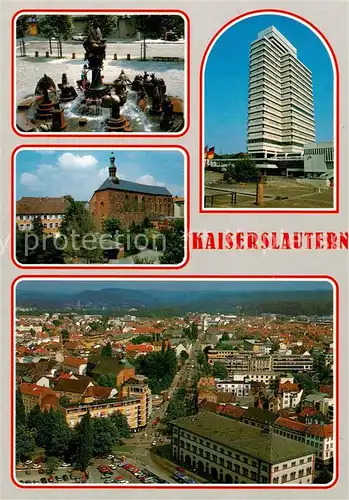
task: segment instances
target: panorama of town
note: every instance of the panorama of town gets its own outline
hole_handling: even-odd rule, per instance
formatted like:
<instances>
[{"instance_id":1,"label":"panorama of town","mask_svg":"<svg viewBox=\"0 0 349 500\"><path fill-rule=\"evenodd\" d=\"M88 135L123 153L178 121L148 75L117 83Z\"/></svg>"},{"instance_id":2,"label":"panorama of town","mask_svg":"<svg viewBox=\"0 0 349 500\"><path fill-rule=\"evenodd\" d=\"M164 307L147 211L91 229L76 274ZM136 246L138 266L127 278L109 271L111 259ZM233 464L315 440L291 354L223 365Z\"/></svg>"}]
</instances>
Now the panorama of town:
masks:
<instances>
[{"instance_id":1,"label":"panorama of town","mask_svg":"<svg viewBox=\"0 0 349 500\"><path fill-rule=\"evenodd\" d=\"M56 311L44 298L19 300L17 293L15 334L16 480L26 485L99 484L112 485L201 484L250 484L295 485L327 484L332 481L335 464L335 419L333 319L332 310L327 314L314 313L317 303L307 313L293 298L283 313L261 312L264 306L234 307L234 313L201 312L184 311L181 316L174 307L159 305L152 309L140 304L122 313L113 313L98 291L89 291L75 303L67 301L57 303ZM128 290L128 298L136 293ZM298 308L303 314L293 314Z\"/></svg>"}]
</instances>

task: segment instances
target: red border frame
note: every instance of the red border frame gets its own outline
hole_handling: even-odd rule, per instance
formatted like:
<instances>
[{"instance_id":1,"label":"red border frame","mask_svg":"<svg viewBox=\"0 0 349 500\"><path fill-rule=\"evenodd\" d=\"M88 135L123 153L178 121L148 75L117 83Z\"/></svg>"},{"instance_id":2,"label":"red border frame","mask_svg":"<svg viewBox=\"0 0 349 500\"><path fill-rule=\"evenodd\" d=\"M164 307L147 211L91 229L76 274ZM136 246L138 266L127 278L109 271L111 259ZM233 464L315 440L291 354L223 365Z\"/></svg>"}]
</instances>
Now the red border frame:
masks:
<instances>
[{"instance_id":1,"label":"red border frame","mask_svg":"<svg viewBox=\"0 0 349 500\"><path fill-rule=\"evenodd\" d=\"M279 486L269 485L210 485L206 484L186 486L182 485L153 485L144 486L144 484L128 486L124 485L115 486L107 485L87 485L87 489L128 489L132 490L143 489L192 489L198 490L202 489L211 490L259 489L298 490L313 490L317 489L321 490L333 488L339 480L339 285L335 278L327 275L225 275L188 275L176 276L166 275L162 276L146 275L131 277L141 281L145 278L175 280L191 279L202 280L233 279L239 281L258 279L270 280L274 278L281 280L320 280L329 281L333 287L335 319L334 323L336 343L336 382L335 389L336 411L336 420L335 424L336 434L335 464L336 475L330 485L322 485ZM11 364L10 387L11 396L10 401L10 468L11 480L15 486L24 489L85 489L86 485L81 486L73 485L38 485L28 487L16 482L13 465L14 461L14 449L15 445L14 438L15 432L14 409L14 395L12 391L15 386L14 370L15 366L14 352L15 338L15 288L18 282L23 279L27 280L34 279L39 280L40 278L65 280L81 279L81 275L75 275L60 277L53 275L40 276L36 275L22 275L14 279L11 285L11 349L10 356ZM103 280L115 279L114 277L101 275L87 277L92 280L98 279ZM115 280L128 280L120 276Z\"/></svg>"},{"instance_id":2,"label":"red border frame","mask_svg":"<svg viewBox=\"0 0 349 500\"><path fill-rule=\"evenodd\" d=\"M22 9L18 11L12 16L11 23L11 39L10 43L11 51L11 126L14 133L21 137L29 137L33 136L50 138L55 137L72 137L79 138L84 137L88 138L93 137L125 138L140 138L163 138L182 137L187 133L190 127L190 19L186 12L179 9L103 9L103 13L139 13L144 14L148 13L181 15L186 22L186 33L187 37L186 42L186 58L184 62L186 74L186 116L184 129L178 133L159 133L155 134L129 133L118 134L108 133L81 133L77 134L71 133L34 133L36 134L20 132L16 127L15 118L15 86L16 82L15 67L15 58L16 56L14 42L13 44L15 29L15 18L22 13L31 13L35 14L46 13L100 13L102 9Z\"/></svg>"},{"instance_id":3,"label":"red border frame","mask_svg":"<svg viewBox=\"0 0 349 500\"><path fill-rule=\"evenodd\" d=\"M106 149L113 147L115 151L126 148L139 149L153 149L166 150L171 148L182 152L183 156L186 160L186 170L185 174L186 184L185 200L186 206L185 229L185 240L186 256L183 262L178 265L159 265L155 266L149 265L140 266L124 265L84 265L36 265L23 265L16 261L15 254L15 239L14 224L16 216L15 205L15 156L18 151L26 149L74 149L79 150L79 146L72 144L30 144L17 146L13 151L11 155L10 202L11 225L10 232L11 237L10 250L10 257L12 262L17 268L35 270L41 269L50 270L57 269L61 270L78 269L86 269L94 270L98 269L107 271L114 270L122 271L131 269L134 270L176 270L181 269L187 265L190 259L190 240L189 236L190 228L190 155L186 148L180 145L150 145L136 144L132 145L128 144L119 145L101 144L82 144L81 147L85 149Z\"/></svg>"},{"instance_id":4,"label":"red border frame","mask_svg":"<svg viewBox=\"0 0 349 500\"><path fill-rule=\"evenodd\" d=\"M339 214L339 145L340 123L339 119L340 113L340 108L339 104L340 100L340 87L339 83L340 77L338 60L334 51L330 43L323 33L311 22L300 15L281 9L257 9L242 14L230 20L220 28L210 40L206 48L201 61L199 79L199 184L200 188L199 197L199 213L222 214L250 213L254 215L267 213L280 214L294 213L305 214ZM301 21L306 25L314 30L318 34L324 45L331 54L333 59L336 77L336 84L335 88L336 96L336 101L335 105L336 113L336 122L335 126L336 134L336 150L335 154L336 162L336 176L335 180L336 198L336 202L334 208L330 209L270 209L252 209L248 210L240 209L217 209L213 210L204 207L204 169L203 164L204 157L203 152L204 142L203 138L204 108L203 92L204 86L204 66L209 51L219 37L221 33L233 23L260 13L267 14L280 14Z\"/></svg>"}]
</instances>

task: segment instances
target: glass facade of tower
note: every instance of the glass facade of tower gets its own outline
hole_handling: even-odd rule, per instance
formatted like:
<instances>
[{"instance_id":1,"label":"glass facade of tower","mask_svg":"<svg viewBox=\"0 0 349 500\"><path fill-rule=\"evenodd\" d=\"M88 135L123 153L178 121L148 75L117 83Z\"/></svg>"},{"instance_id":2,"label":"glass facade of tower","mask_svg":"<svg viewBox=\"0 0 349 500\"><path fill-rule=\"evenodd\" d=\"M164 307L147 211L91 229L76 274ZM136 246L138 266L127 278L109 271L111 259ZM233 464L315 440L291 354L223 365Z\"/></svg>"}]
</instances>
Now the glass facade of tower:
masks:
<instances>
[{"instance_id":1,"label":"glass facade of tower","mask_svg":"<svg viewBox=\"0 0 349 500\"><path fill-rule=\"evenodd\" d=\"M297 50L274 26L260 32L256 40L252 42L250 50L249 84L248 123L248 152L257 157L264 158L272 157L280 153L303 153L305 143L315 142L315 129L313 99L312 76L310 70L297 59Z\"/></svg>"}]
</instances>

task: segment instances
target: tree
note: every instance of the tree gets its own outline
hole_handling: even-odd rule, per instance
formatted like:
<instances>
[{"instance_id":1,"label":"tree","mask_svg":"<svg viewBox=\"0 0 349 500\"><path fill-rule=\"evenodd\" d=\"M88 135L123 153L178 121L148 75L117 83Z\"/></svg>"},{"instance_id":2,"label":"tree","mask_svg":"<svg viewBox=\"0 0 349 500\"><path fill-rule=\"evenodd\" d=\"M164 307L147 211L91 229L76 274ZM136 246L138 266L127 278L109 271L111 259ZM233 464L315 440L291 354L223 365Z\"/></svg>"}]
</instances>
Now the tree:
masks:
<instances>
[{"instance_id":1,"label":"tree","mask_svg":"<svg viewBox=\"0 0 349 500\"><path fill-rule=\"evenodd\" d=\"M229 341L229 333L227 332L223 332L222 337L221 335L220 341Z\"/></svg>"},{"instance_id":2,"label":"tree","mask_svg":"<svg viewBox=\"0 0 349 500\"><path fill-rule=\"evenodd\" d=\"M100 418L92 418L93 442L93 456L102 456L108 454L112 451L113 447L119 444L120 440L120 436L116 427L110 419Z\"/></svg>"},{"instance_id":3,"label":"tree","mask_svg":"<svg viewBox=\"0 0 349 500\"><path fill-rule=\"evenodd\" d=\"M94 447L93 426L91 416L88 411L82 418L76 428L75 442L76 458L75 456L76 463L80 466L82 470L86 470L93 455Z\"/></svg>"},{"instance_id":4,"label":"tree","mask_svg":"<svg viewBox=\"0 0 349 500\"><path fill-rule=\"evenodd\" d=\"M163 254L160 258L160 264L177 264L181 263L184 259L184 220L179 219L175 221L173 231L167 231L165 240L166 244Z\"/></svg>"},{"instance_id":5,"label":"tree","mask_svg":"<svg viewBox=\"0 0 349 500\"><path fill-rule=\"evenodd\" d=\"M77 261L88 264L102 262L104 261L103 250L99 245L96 237L94 223L91 214L86 208L84 202L78 201L74 201L72 197L68 197L70 204L66 210L62 221L61 228L62 239L65 247L64 254L68 262L73 262Z\"/></svg>"},{"instance_id":6,"label":"tree","mask_svg":"<svg viewBox=\"0 0 349 500\"><path fill-rule=\"evenodd\" d=\"M173 15L140 15L139 18L139 29L143 34L144 38L163 38L166 33L170 31L174 33L179 37L184 37L184 20L181 16Z\"/></svg>"},{"instance_id":7,"label":"tree","mask_svg":"<svg viewBox=\"0 0 349 500\"><path fill-rule=\"evenodd\" d=\"M114 15L89 15L87 23L84 31L87 36L91 28L95 28L99 27L101 31L103 38L106 38L111 35L115 34L118 30L118 16Z\"/></svg>"},{"instance_id":8,"label":"tree","mask_svg":"<svg viewBox=\"0 0 349 500\"><path fill-rule=\"evenodd\" d=\"M41 414L41 410L39 405L37 403L31 410L28 415L27 421L28 423L28 428L31 429L37 429L37 421Z\"/></svg>"},{"instance_id":9,"label":"tree","mask_svg":"<svg viewBox=\"0 0 349 500\"><path fill-rule=\"evenodd\" d=\"M112 357L112 350L111 343L109 342L102 348L101 355L104 357Z\"/></svg>"},{"instance_id":10,"label":"tree","mask_svg":"<svg viewBox=\"0 0 349 500\"><path fill-rule=\"evenodd\" d=\"M151 336L144 335L140 334L142 335L138 335L130 340L131 343L136 345L144 343L148 343L153 341L153 337Z\"/></svg>"},{"instance_id":11,"label":"tree","mask_svg":"<svg viewBox=\"0 0 349 500\"><path fill-rule=\"evenodd\" d=\"M99 376L97 381L98 385L106 387L115 387L116 381L115 375L113 374L103 374Z\"/></svg>"},{"instance_id":12,"label":"tree","mask_svg":"<svg viewBox=\"0 0 349 500\"><path fill-rule=\"evenodd\" d=\"M37 416L35 428L36 428L36 445L44 448L47 456L64 457L68 448L72 436L72 432L67 423L62 413L58 412L52 408L48 411L43 411Z\"/></svg>"},{"instance_id":13,"label":"tree","mask_svg":"<svg viewBox=\"0 0 349 500\"><path fill-rule=\"evenodd\" d=\"M52 321L53 325L56 327L57 327L61 324L59 320L57 319L56 319Z\"/></svg>"},{"instance_id":14,"label":"tree","mask_svg":"<svg viewBox=\"0 0 349 500\"><path fill-rule=\"evenodd\" d=\"M50 39L54 37L57 41L57 47L58 57L61 58L63 57L62 50L62 40L66 40L71 37L73 32L73 28L72 17L67 15L46 15L39 18L39 29L41 34L46 37Z\"/></svg>"},{"instance_id":15,"label":"tree","mask_svg":"<svg viewBox=\"0 0 349 500\"><path fill-rule=\"evenodd\" d=\"M258 170L256 167L254 162L248 158L242 158L234 161L234 165L228 165L223 175L224 181L228 182L232 182L233 179L237 182L256 182L258 178Z\"/></svg>"},{"instance_id":16,"label":"tree","mask_svg":"<svg viewBox=\"0 0 349 500\"><path fill-rule=\"evenodd\" d=\"M61 332L61 337L63 342L69 340L69 333L67 329L63 329Z\"/></svg>"},{"instance_id":17,"label":"tree","mask_svg":"<svg viewBox=\"0 0 349 500\"><path fill-rule=\"evenodd\" d=\"M16 37L19 41L20 45L21 56L25 56L26 54L25 41L25 37L28 32L30 26L30 22L29 21L31 16L27 15L21 15L17 18L16 23Z\"/></svg>"},{"instance_id":18,"label":"tree","mask_svg":"<svg viewBox=\"0 0 349 500\"><path fill-rule=\"evenodd\" d=\"M201 351L199 351L196 356L196 359L199 365L200 366L201 366L206 362L206 358L205 354Z\"/></svg>"},{"instance_id":19,"label":"tree","mask_svg":"<svg viewBox=\"0 0 349 500\"><path fill-rule=\"evenodd\" d=\"M16 424L16 460L17 462L26 460L31 457L32 453L34 452L35 446L34 433L28 430L26 426L22 424Z\"/></svg>"},{"instance_id":20,"label":"tree","mask_svg":"<svg viewBox=\"0 0 349 500\"><path fill-rule=\"evenodd\" d=\"M128 424L126 415L123 414L119 411L117 411L113 413L108 417L116 428L119 434L120 438L128 438L132 435L131 434L130 428Z\"/></svg>"},{"instance_id":21,"label":"tree","mask_svg":"<svg viewBox=\"0 0 349 500\"><path fill-rule=\"evenodd\" d=\"M214 362L212 369L212 373L214 377L222 380L226 380L228 376L228 371L226 367L223 363L218 362Z\"/></svg>"},{"instance_id":22,"label":"tree","mask_svg":"<svg viewBox=\"0 0 349 500\"><path fill-rule=\"evenodd\" d=\"M19 262L25 264L59 264L64 263L64 259L62 251L57 247L55 237L45 234L44 236L44 229L40 217L35 217L33 221L32 228L28 231L21 231L17 225L16 232L16 257Z\"/></svg>"},{"instance_id":23,"label":"tree","mask_svg":"<svg viewBox=\"0 0 349 500\"><path fill-rule=\"evenodd\" d=\"M104 233L111 234L113 238L120 229L120 221L113 215L111 215L106 218L103 223L103 229Z\"/></svg>"},{"instance_id":24,"label":"tree","mask_svg":"<svg viewBox=\"0 0 349 500\"><path fill-rule=\"evenodd\" d=\"M45 467L47 474L52 475L54 471L58 469L58 468L61 464L61 460L56 457L52 456L51 456L49 457L48 457L45 463Z\"/></svg>"},{"instance_id":25,"label":"tree","mask_svg":"<svg viewBox=\"0 0 349 500\"><path fill-rule=\"evenodd\" d=\"M137 373L145 375L148 379L148 384L153 394L158 394L169 387L177 371L177 358L174 350L169 348L160 352L154 352L150 353L145 356L140 356L135 362Z\"/></svg>"},{"instance_id":26,"label":"tree","mask_svg":"<svg viewBox=\"0 0 349 500\"><path fill-rule=\"evenodd\" d=\"M59 399L59 405L63 407L67 407L71 402L67 397L68 396L62 395Z\"/></svg>"},{"instance_id":27,"label":"tree","mask_svg":"<svg viewBox=\"0 0 349 500\"><path fill-rule=\"evenodd\" d=\"M183 364L189 357L189 353L188 355L187 351L183 350L180 353L180 357Z\"/></svg>"},{"instance_id":28,"label":"tree","mask_svg":"<svg viewBox=\"0 0 349 500\"><path fill-rule=\"evenodd\" d=\"M27 420L21 392L17 389L16 392L16 426L21 425L25 427L27 423Z\"/></svg>"},{"instance_id":29,"label":"tree","mask_svg":"<svg viewBox=\"0 0 349 500\"><path fill-rule=\"evenodd\" d=\"M328 470L326 466L323 466L320 471L317 475L314 480L314 483L319 484L328 484L332 479L332 475L330 471Z\"/></svg>"}]
</instances>

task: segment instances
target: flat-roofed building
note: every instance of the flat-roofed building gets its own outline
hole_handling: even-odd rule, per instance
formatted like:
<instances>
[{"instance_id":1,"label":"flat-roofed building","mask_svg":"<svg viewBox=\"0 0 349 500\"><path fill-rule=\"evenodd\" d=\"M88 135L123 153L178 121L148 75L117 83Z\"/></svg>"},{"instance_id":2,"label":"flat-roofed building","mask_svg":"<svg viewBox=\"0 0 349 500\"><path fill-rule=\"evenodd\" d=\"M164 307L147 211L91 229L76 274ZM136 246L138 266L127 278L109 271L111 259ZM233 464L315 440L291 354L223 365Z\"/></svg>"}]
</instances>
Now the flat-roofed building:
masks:
<instances>
[{"instance_id":1,"label":"flat-roofed building","mask_svg":"<svg viewBox=\"0 0 349 500\"><path fill-rule=\"evenodd\" d=\"M283 372L285 373L290 372L294 372L313 371L313 357L307 352L301 355L286 354L282 354L276 353L272 355L272 370L276 372Z\"/></svg>"},{"instance_id":2,"label":"flat-roofed building","mask_svg":"<svg viewBox=\"0 0 349 500\"><path fill-rule=\"evenodd\" d=\"M210 412L201 411L197 415L178 419L172 422L172 456L174 461L196 469L198 474L220 483L251 484L255 483L266 484L309 484L313 483L314 467L314 452L310 447L262 430Z\"/></svg>"}]
</instances>

